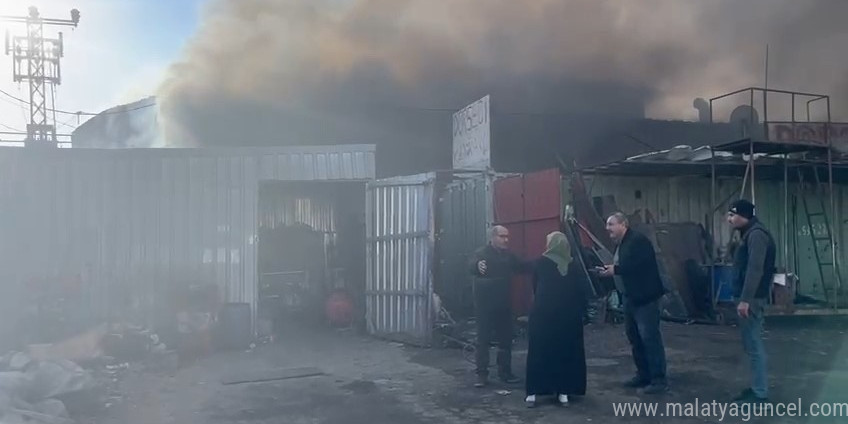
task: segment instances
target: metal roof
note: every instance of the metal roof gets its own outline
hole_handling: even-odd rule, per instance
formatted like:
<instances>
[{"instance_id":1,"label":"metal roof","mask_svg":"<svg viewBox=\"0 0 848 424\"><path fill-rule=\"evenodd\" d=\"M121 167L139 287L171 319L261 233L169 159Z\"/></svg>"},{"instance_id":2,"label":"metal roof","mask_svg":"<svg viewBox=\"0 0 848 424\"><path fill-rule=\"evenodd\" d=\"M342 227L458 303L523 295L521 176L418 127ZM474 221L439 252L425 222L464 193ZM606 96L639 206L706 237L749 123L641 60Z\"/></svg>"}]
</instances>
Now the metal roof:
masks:
<instances>
[{"instance_id":1,"label":"metal roof","mask_svg":"<svg viewBox=\"0 0 848 424\"><path fill-rule=\"evenodd\" d=\"M808 152L812 152L816 153L827 152L827 147L808 143L802 143L780 142L747 138L715 146L713 150L718 151L742 154L748 154L752 149L755 154L786 154Z\"/></svg>"},{"instance_id":2,"label":"metal roof","mask_svg":"<svg viewBox=\"0 0 848 424\"><path fill-rule=\"evenodd\" d=\"M703 146L698 148L674 149L649 153L598 166L585 168L580 170L584 174L627 176L660 177L693 176L710 176L714 169L716 176L744 176L748 163L741 154L732 154L726 151L715 151L715 158L710 155L710 146ZM818 151L807 151L804 157L796 157L791 154L786 164L781 156L768 156L763 153L756 154L757 179L781 180L784 178L784 165L794 169L798 167L827 166L820 158L813 155ZM834 182L842 183L848 182L848 163L835 159L833 163Z\"/></svg>"},{"instance_id":3,"label":"metal roof","mask_svg":"<svg viewBox=\"0 0 848 424\"><path fill-rule=\"evenodd\" d=\"M45 166L56 161L64 162L69 160L142 161L188 160L237 159L254 169L258 180L322 181L345 180L374 180L376 173L375 156L376 146L369 144L352 144L348 145L250 147L152 148L106 149L70 148L72 149L4 147L0 149L0 159L11 158L30 162L35 167L40 163Z\"/></svg>"}]
</instances>

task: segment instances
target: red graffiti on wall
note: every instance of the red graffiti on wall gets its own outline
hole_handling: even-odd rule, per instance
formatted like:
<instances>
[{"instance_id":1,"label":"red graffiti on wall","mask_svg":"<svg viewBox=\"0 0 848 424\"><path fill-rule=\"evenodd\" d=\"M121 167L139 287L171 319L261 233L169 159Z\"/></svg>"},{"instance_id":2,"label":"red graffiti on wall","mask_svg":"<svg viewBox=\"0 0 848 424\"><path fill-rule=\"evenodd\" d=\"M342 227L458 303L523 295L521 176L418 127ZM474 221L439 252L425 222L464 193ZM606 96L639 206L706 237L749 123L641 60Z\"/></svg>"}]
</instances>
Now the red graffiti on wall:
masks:
<instances>
[{"instance_id":1,"label":"red graffiti on wall","mask_svg":"<svg viewBox=\"0 0 848 424\"><path fill-rule=\"evenodd\" d=\"M778 123L768 123L769 137L770 141L775 142L819 146L823 147L828 145L848 143L848 123L829 123L815 122L811 123L805 122L802 123L780 122Z\"/></svg>"}]
</instances>

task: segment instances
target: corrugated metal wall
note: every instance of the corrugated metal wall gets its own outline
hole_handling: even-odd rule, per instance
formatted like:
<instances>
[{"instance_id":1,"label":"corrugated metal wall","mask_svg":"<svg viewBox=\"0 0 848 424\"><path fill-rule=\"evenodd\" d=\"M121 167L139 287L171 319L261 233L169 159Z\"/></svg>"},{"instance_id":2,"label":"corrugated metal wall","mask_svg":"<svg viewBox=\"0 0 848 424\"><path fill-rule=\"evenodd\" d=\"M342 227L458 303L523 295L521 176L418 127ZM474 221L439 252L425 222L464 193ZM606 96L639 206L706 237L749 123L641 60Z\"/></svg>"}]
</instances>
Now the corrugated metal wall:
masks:
<instances>
[{"instance_id":1,"label":"corrugated metal wall","mask_svg":"<svg viewBox=\"0 0 848 424\"><path fill-rule=\"evenodd\" d=\"M445 306L455 318L473 316L472 278L467 269L468 256L477 249L488 242L487 230L493 219L492 195L493 191L491 178L481 175L451 183L439 197L439 213L437 221L437 231L438 277L435 283L435 290L440 295Z\"/></svg>"},{"instance_id":2,"label":"corrugated metal wall","mask_svg":"<svg viewBox=\"0 0 848 424\"><path fill-rule=\"evenodd\" d=\"M717 246L725 246L731 240L732 230L726 221L727 201L712 213L710 179L700 177L678 177L674 178L617 176L598 175L585 177L590 196L613 195L620 209L629 214L637 210L649 210L658 222L677 222L690 221L704 224L709 230L709 219L716 228L715 235ZM801 287L805 294L820 297L821 284L807 230L807 225L802 206L798 204L798 212L794 217L790 209L787 229L788 239L784 233L784 187L782 182L768 181L757 181L755 189L756 193L757 214L774 234L778 247L779 264L784 264L784 239L788 240L788 257L794 263L796 247L798 262L797 272L802 280ZM846 246L848 232L844 230L848 211L848 186L835 186L837 210L834 231L839 246ZM719 202L729 199L734 200L738 198L742 178L722 178L717 181L716 198ZM842 276L846 275L844 265L848 260L845 249L839 249ZM797 184L789 184L790 201L798 192ZM818 197L807 192L809 201L818 201ZM796 267L790 263L790 270Z\"/></svg>"},{"instance_id":3,"label":"corrugated metal wall","mask_svg":"<svg viewBox=\"0 0 848 424\"><path fill-rule=\"evenodd\" d=\"M330 234L337 232L336 202L330 197L309 197L297 195L276 195L259 202L260 214L260 227L271 229L298 224L307 225L317 231Z\"/></svg>"},{"instance_id":4,"label":"corrugated metal wall","mask_svg":"<svg viewBox=\"0 0 848 424\"><path fill-rule=\"evenodd\" d=\"M10 148L0 149L0 271L7 293L33 279L82 275L91 320L132 312L138 320L152 325L162 306L161 300L173 286L186 283L216 283L223 301L251 303L256 310L256 235L258 220L258 184L260 180L321 181L374 179L374 146L345 146L226 149L193 149L101 150L77 149L41 150Z\"/></svg>"},{"instance_id":5,"label":"corrugated metal wall","mask_svg":"<svg viewBox=\"0 0 848 424\"><path fill-rule=\"evenodd\" d=\"M423 174L414 176L391 178L370 183L367 188L366 212L367 262L366 295L366 315L368 330L371 334L406 342L425 345L431 341L433 318L432 308L433 276L432 268L434 241L434 192L435 174Z\"/></svg>"}]
</instances>

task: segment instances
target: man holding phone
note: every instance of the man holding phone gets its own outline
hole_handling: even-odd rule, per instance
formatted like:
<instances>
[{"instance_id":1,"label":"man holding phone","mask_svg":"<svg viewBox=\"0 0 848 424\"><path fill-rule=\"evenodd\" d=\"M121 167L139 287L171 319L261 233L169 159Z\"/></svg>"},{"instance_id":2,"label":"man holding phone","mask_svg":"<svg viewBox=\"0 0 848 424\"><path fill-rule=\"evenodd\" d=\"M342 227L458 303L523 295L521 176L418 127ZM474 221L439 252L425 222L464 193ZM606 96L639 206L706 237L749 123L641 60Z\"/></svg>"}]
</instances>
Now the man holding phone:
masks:
<instances>
[{"instance_id":1,"label":"man holding phone","mask_svg":"<svg viewBox=\"0 0 848 424\"><path fill-rule=\"evenodd\" d=\"M637 375L624 385L633 388L644 388L645 394L656 394L666 392L668 388L666 376L666 361L664 345L660 327L660 300L666 291L661 279L653 245L647 237L630 229L627 217L622 213L615 213L607 219L606 227L611 237L617 244L613 263L597 269L601 276L614 278L616 286L623 300L626 333L632 348L633 359L637 369Z\"/></svg>"}]
</instances>

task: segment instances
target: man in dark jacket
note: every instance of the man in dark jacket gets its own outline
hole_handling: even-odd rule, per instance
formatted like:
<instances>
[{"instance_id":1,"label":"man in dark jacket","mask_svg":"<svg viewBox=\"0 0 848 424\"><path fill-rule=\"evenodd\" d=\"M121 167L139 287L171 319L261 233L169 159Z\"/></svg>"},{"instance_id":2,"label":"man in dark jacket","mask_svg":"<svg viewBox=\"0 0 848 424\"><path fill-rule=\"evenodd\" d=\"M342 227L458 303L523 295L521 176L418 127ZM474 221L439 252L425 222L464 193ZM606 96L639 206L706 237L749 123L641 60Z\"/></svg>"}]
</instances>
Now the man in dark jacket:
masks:
<instances>
[{"instance_id":1,"label":"man in dark jacket","mask_svg":"<svg viewBox=\"0 0 848 424\"><path fill-rule=\"evenodd\" d=\"M728 221L733 228L739 230L741 239L734 258L734 279L733 284L734 296L738 301L737 311L740 318L740 329L744 348L749 358L751 370L751 387L743 391L735 400L739 402L765 402L768 398L768 389L766 359L766 354L762 338L764 311L776 269L776 247L773 237L754 215L754 204L741 198L732 204L728 213Z\"/></svg>"},{"instance_id":2,"label":"man in dark jacket","mask_svg":"<svg viewBox=\"0 0 848 424\"><path fill-rule=\"evenodd\" d=\"M666 291L661 279L655 251L652 243L647 237L629 228L627 217L621 213L616 213L608 218L606 226L611 237L618 245L615 255L614 264L606 266L599 270L601 275L615 278L617 289L623 298L626 333L632 348L633 359L637 369L637 375L626 383L627 387L644 388L644 393L649 394L661 393L668 390L666 375L666 361L664 345L660 327L660 300Z\"/></svg>"},{"instance_id":3,"label":"man in dark jacket","mask_svg":"<svg viewBox=\"0 0 848 424\"><path fill-rule=\"evenodd\" d=\"M506 383L516 383L520 380L513 375L511 366L513 333L513 321L510 298L510 285L512 277L518 273L529 272L531 265L524 261L508 250L508 230L501 226L494 226L490 231L490 243L473 253L469 258L469 270L474 277L474 299L477 328L476 361L476 370L478 379L474 387L485 387L488 383L488 371L490 347L492 340L497 341L498 349L497 359L499 378Z\"/></svg>"}]
</instances>

